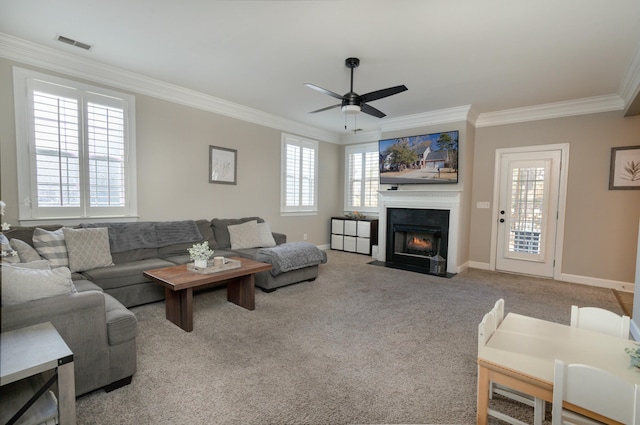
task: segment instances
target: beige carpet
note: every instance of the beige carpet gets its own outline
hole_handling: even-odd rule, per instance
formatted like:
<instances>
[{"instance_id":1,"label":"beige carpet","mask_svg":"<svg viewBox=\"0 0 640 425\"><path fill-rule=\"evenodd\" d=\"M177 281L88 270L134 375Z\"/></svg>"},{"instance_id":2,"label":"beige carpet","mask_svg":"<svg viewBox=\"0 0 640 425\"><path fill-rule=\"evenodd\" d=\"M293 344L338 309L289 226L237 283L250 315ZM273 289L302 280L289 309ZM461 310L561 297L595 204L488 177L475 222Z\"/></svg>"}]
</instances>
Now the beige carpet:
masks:
<instances>
[{"instance_id":1,"label":"beige carpet","mask_svg":"<svg viewBox=\"0 0 640 425\"><path fill-rule=\"evenodd\" d=\"M476 416L477 324L498 298L506 298L506 310L568 324L571 304L600 306L621 313L618 303L610 290L477 270L472 270L447 279L369 265L370 257L329 250L327 265L322 265L317 281L293 285L269 294L256 291L256 310L251 312L227 302L224 289L196 294L194 305L194 331L188 334L164 319L164 302L133 308L139 322L138 371L130 385L110 393L98 391L77 399L78 424L379 424L383 423L474 424ZM530 409L514 406L511 411L530 422Z\"/></svg>"}]
</instances>

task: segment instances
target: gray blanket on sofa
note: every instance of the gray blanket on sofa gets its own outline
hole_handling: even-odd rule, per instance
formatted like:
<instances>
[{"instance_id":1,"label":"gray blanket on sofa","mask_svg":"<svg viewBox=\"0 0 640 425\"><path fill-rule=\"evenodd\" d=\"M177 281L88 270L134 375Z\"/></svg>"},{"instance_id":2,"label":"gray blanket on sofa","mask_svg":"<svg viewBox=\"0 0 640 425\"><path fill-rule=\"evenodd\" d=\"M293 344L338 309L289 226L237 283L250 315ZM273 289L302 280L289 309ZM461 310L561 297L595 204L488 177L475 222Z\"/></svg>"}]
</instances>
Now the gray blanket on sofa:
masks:
<instances>
[{"instance_id":1,"label":"gray blanket on sofa","mask_svg":"<svg viewBox=\"0 0 640 425\"><path fill-rule=\"evenodd\" d=\"M325 252L309 242L290 242L270 248L262 248L257 251L254 259L257 261L271 264L273 266L270 272L273 276L277 276L282 273L327 262L327 257Z\"/></svg>"},{"instance_id":2,"label":"gray blanket on sofa","mask_svg":"<svg viewBox=\"0 0 640 425\"><path fill-rule=\"evenodd\" d=\"M201 241L203 237L197 226L196 222L192 220L186 220L184 221L155 222L111 223L84 223L79 226L84 227L104 227L108 228L110 247L112 253L120 253L134 249L145 248L157 248L180 243Z\"/></svg>"}]
</instances>

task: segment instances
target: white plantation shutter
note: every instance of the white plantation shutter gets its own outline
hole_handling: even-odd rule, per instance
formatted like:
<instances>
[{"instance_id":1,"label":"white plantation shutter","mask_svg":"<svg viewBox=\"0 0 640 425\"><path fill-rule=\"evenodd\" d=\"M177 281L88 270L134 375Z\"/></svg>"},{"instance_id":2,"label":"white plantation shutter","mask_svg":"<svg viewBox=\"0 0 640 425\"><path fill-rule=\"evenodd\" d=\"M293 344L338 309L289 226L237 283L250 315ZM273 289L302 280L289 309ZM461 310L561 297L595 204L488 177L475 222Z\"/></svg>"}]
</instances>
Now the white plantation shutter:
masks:
<instances>
[{"instance_id":1,"label":"white plantation shutter","mask_svg":"<svg viewBox=\"0 0 640 425\"><path fill-rule=\"evenodd\" d=\"M347 176L346 189L345 210L356 210L360 212L376 212L378 203L379 177L379 157L377 144L373 144L359 145L347 147L345 151Z\"/></svg>"},{"instance_id":2,"label":"white plantation shutter","mask_svg":"<svg viewBox=\"0 0 640 425\"><path fill-rule=\"evenodd\" d=\"M89 176L89 207L125 207L125 157L124 110L118 107L111 107L103 104L88 102L87 106L87 133Z\"/></svg>"},{"instance_id":3,"label":"white plantation shutter","mask_svg":"<svg viewBox=\"0 0 640 425\"><path fill-rule=\"evenodd\" d=\"M298 138L290 135L282 134L282 151L283 155L282 162L282 199L281 212L286 213L317 213L317 152L318 146L317 142Z\"/></svg>"},{"instance_id":4,"label":"white plantation shutter","mask_svg":"<svg viewBox=\"0 0 640 425\"><path fill-rule=\"evenodd\" d=\"M81 190L80 185L79 142L80 138L79 101L75 93L68 93L66 97L63 92L58 95L39 91L33 91L33 109L35 157L35 179L37 195L36 202L39 207L80 207Z\"/></svg>"},{"instance_id":5,"label":"white plantation shutter","mask_svg":"<svg viewBox=\"0 0 640 425\"><path fill-rule=\"evenodd\" d=\"M132 96L96 88L14 67L17 123L17 137L19 182L20 212L20 220L36 220L60 218L70 219L124 217L135 215L135 148L133 104L135 100Z\"/></svg>"}]
</instances>

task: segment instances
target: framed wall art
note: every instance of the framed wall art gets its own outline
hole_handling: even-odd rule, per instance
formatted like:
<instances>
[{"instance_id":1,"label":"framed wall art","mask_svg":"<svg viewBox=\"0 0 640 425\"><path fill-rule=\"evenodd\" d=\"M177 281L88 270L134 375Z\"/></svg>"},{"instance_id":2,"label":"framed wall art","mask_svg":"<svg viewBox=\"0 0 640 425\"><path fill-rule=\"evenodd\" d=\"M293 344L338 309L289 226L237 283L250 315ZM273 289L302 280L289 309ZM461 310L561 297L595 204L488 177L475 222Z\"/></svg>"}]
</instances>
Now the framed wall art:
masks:
<instances>
[{"instance_id":1,"label":"framed wall art","mask_svg":"<svg viewBox=\"0 0 640 425\"><path fill-rule=\"evenodd\" d=\"M233 184L233 185L237 184L237 150L226 148L213 146L209 146L209 183Z\"/></svg>"},{"instance_id":2,"label":"framed wall art","mask_svg":"<svg viewBox=\"0 0 640 425\"><path fill-rule=\"evenodd\" d=\"M611 149L610 175L609 182L609 190L620 189L640 189L640 146L630 146L628 147L615 147Z\"/></svg>"}]
</instances>

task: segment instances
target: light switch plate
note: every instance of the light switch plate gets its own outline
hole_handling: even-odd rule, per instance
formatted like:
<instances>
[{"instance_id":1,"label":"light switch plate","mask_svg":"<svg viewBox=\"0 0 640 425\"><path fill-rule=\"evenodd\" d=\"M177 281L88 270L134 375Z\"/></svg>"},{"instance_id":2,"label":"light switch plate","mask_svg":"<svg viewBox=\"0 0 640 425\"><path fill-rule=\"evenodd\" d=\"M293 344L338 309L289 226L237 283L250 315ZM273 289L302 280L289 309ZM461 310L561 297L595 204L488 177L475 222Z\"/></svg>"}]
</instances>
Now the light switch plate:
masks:
<instances>
[{"instance_id":1,"label":"light switch plate","mask_svg":"<svg viewBox=\"0 0 640 425\"><path fill-rule=\"evenodd\" d=\"M479 202L481 201L477 202L477 208L480 209L486 209L490 208L490 202Z\"/></svg>"}]
</instances>

